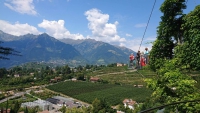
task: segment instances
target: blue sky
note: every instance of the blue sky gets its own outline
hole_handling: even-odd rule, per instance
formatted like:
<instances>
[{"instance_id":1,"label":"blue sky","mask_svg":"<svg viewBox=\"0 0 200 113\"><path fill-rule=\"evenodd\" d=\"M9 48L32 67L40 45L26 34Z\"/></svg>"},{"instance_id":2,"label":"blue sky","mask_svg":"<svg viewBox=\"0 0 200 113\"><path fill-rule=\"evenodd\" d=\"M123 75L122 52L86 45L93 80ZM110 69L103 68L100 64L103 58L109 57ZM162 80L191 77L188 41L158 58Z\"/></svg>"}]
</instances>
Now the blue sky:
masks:
<instances>
[{"instance_id":1,"label":"blue sky","mask_svg":"<svg viewBox=\"0 0 200 113\"><path fill-rule=\"evenodd\" d=\"M155 0L0 0L0 30L10 34L18 36L27 34L28 33L35 34L37 35L45 32L51 36L55 37L57 39L67 38L76 39L85 39L89 38L105 42L116 45L124 46L138 52L139 47L153 4ZM157 0L154 10L141 47L140 49L142 52L146 46L151 50L151 45L146 42L153 42L156 38L156 31L160 21L160 17L162 14L159 9L164 0ZM200 0L188 0L187 5L187 9L183 12L187 13L193 10L196 5L200 4Z\"/></svg>"}]
</instances>

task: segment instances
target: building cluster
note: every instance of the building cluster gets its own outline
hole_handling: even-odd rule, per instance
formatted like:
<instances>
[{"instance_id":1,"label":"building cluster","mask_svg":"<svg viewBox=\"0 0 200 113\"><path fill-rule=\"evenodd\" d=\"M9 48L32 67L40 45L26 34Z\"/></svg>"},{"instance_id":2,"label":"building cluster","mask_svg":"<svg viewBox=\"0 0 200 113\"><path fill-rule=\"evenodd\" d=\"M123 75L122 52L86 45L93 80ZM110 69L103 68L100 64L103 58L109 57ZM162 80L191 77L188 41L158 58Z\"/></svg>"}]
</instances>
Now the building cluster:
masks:
<instances>
[{"instance_id":1,"label":"building cluster","mask_svg":"<svg viewBox=\"0 0 200 113\"><path fill-rule=\"evenodd\" d=\"M127 107L133 110L134 110L134 106L137 105L137 102L131 99L124 99L123 102L125 109Z\"/></svg>"},{"instance_id":2,"label":"building cluster","mask_svg":"<svg viewBox=\"0 0 200 113\"><path fill-rule=\"evenodd\" d=\"M52 110L53 108L52 102L51 104L50 102L43 100L35 100L37 101L30 102L26 102L21 104L21 107L33 108L38 106L40 109L44 111L45 110Z\"/></svg>"},{"instance_id":3,"label":"building cluster","mask_svg":"<svg viewBox=\"0 0 200 113\"><path fill-rule=\"evenodd\" d=\"M54 105L58 106L59 109L60 107L64 106L68 108L79 108L83 105L80 102L76 101L75 100L71 98L67 98L59 96L54 96L54 97L46 99L47 100L38 100L31 102L26 102L21 104L21 107L25 107L30 108L39 107L39 109L41 109L43 111L50 111L57 108L54 107L56 106Z\"/></svg>"},{"instance_id":4,"label":"building cluster","mask_svg":"<svg viewBox=\"0 0 200 113\"><path fill-rule=\"evenodd\" d=\"M51 102L53 104L60 106L64 106L68 108L74 108L74 107L78 108L82 106L82 104L78 102L71 98L67 98L59 96L54 96L54 97L46 99L46 101Z\"/></svg>"},{"instance_id":5,"label":"building cluster","mask_svg":"<svg viewBox=\"0 0 200 113\"><path fill-rule=\"evenodd\" d=\"M50 79L50 83L54 82L58 82L62 80L62 78L60 77L56 77L52 79Z\"/></svg>"}]
</instances>

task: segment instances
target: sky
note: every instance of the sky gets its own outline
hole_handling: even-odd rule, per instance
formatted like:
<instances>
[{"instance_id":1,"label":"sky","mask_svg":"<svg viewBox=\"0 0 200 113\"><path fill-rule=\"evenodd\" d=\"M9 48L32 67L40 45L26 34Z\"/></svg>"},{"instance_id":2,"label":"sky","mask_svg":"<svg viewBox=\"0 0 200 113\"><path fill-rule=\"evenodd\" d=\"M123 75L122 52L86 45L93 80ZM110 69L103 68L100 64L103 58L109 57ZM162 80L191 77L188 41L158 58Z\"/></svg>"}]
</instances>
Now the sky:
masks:
<instances>
[{"instance_id":1,"label":"sky","mask_svg":"<svg viewBox=\"0 0 200 113\"><path fill-rule=\"evenodd\" d=\"M145 36L144 34L147 23L155 0L0 0L0 28L3 32L18 36L27 34L29 33L37 35L45 33L57 39L67 38L76 39L74 40L83 39L94 39L98 41L102 41L115 45L124 46L135 51L138 51L140 46L140 51L144 51L144 48L148 48L151 49L151 42L155 41L157 34L157 28L161 19L162 14L159 9L164 0L157 0L152 14L146 31ZM187 5L187 9L183 10L186 14L193 10L196 6L200 4L200 0L188 0Z\"/></svg>"}]
</instances>

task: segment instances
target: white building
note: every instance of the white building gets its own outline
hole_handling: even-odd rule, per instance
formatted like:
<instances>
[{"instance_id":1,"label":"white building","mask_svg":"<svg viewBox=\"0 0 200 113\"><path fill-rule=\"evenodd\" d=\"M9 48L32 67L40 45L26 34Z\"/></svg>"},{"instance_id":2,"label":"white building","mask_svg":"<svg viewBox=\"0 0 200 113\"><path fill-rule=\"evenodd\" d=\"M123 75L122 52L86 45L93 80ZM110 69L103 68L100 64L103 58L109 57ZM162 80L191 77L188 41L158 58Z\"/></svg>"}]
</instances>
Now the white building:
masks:
<instances>
[{"instance_id":1,"label":"white building","mask_svg":"<svg viewBox=\"0 0 200 113\"><path fill-rule=\"evenodd\" d=\"M33 108L37 106L39 106L40 109L44 111L45 110L52 110L52 103L49 102L44 100L37 100L33 102L26 102L21 104L21 107L24 107Z\"/></svg>"},{"instance_id":2,"label":"white building","mask_svg":"<svg viewBox=\"0 0 200 113\"><path fill-rule=\"evenodd\" d=\"M134 105L138 103L137 102L132 100L133 99L124 99L123 103L126 109L126 107L127 107L133 110L134 110Z\"/></svg>"}]
</instances>

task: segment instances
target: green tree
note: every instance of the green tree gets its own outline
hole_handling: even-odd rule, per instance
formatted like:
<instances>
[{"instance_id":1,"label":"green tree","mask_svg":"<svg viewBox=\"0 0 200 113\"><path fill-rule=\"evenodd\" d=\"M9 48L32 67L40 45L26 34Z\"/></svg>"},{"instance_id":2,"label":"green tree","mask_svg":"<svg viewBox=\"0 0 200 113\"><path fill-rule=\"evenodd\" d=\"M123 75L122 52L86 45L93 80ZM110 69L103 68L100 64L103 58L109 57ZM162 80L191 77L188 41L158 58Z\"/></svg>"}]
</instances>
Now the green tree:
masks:
<instances>
[{"instance_id":1,"label":"green tree","mask_svg":"<svg viewBox=\"0 0 200 113\"><path fill-rule=\"evenodd\" d=\"M67 110L65 106L61 106L63 107L59 110L63 113L66 113L66 109Z\"/></svg>"},{"instance_id":2,"label":"green tree","mask_svg":"<svg viewBox=\"0 0 200 113\"><path fill-rule=\"evenodd\" d=\"M191 69L199 70L200 68L200 45L199 47L200 39L200 29L199 31L200 23L200 5L197 5L195 9L185 16L183 19L185 23L183 24L182 25L182 30L184 30L184 43L176 48L176 57L180 59L180 64L183 65L187 66Z\"/></svg>"},{"instance_id":3,"label":"green tree","mask_svg":"<svg viewBox=\"0 0 200 113\"><path fill-rule=\"evenodd\" d=\"M93 109L93 111L92 109L93 113L98 113L98 110L99 112L102 108L100 100L96 98L92 103Z\"/></svg>"},{"instance_id":4,"label":"green tree","mask_svg":"<svg viewBox=\"0 0 200 113\"><path fill-rule=\"evenodd\" d=\"M183 30L182 31L181 26L183 22L183 20L182 19L184 15L183 13L183 9L187 9L186 8L185 0L165 0L162 5L161 4L160 10L163 14L163 16L161 16L161 20L160 24L158 28L158 38L161 39L171 40L172 36L178 42L182 42L182 38Z\"/></svg>"},{"instance_id":5,"label":"green tree","mask_svg":"<svg viewBox=\"0 0 200 113\"><path fill-rule=\"evenodd\" d=\"M5 68L0 68L0 78L5 77L8 72L7 71Z\"/></svg>"},{"instance_id":6,"label":"green tree","mask_svg":"<svg viewBox=\"0 0 200 113\"><path fill-rule=\"evenodd\" d=\"M70 74L71 72L71 70L69 66L67 65L61 68L63 69L61 70L62 74Z\"/></svg>"},{"instance_id":7,"label":"green tree","mask_svg":"<svg viewBox=\"0 0 200 113\"><path fill-rule=\"evenodd\" d=\"M146 79L147 84L148 82L148 87L152 88L153 92L149 100L145 103L143 105L142 109L146 109L150 107L154 107L159 105L172 103L181 101L194 100L200 96L198 91L196 87L195 88L196 81L187 75L182 72L182 67L186 66L187 68L188 64L190 68L197 69L200 64L200 59L199 55L200 51L200 47L198 45L200 40L199 35L200 15L199 11L200 9L198 5L195 10L188 14L187 15L183 14L183 11L186 7L185 0L165 0L160 9L163 14L157 31L158 35L157 40L153 44L152 49L150 53L150 66L155 72L156 70L158 75L156 80L152 79ZM188 102L185 104L179 104L175 106L171 106L167 107L165 112L198 112L200 111L199 106L200 106L198 102ZM175 52L175 56L172 60L172 57ZM146 104L151 103L148 105Z\"/></svg>"},{"instance_id":8,"label":"green tree","mask_svg":"<svg viewBox=\"0 0 200 113\"><path fill-rule=\"evenodd\" d=\"M162 67L163 61L167 59L172 59L173 55L173 50L176 45L177 42L182 42L183 38L183 31L181 28L181 26L183 22L183 16L184 18L183 9L186 9L185 0L165 0L162 5L161 4L160 10L163 14L163 16L161 16L161 21L159 24L157 32L157 38L153 45L152 49L150 53L150 66L154 71L160 67Z\"/></svg>"},{"instance_id":9,"label":"green tree","mask_svg":"<svg viewBox=\"0 0 200 113\"><path fill-rule=\"evenodd\" d=\"M90 65L86 64L85 68L88 69L92 68L91 67Z\"/></svg>"},{"instance_id":10,"label":"green tree","mask_svg":"<svg viewBox=\"0 0 200 113\"><path fill-rule=\"evenodd\" d=\"M94 113L115 113L116 111L110 107L106 101L104 100L106 99L102 99L100 100L96 98L92 103L93 108L92 111Z\"/></svg>"},{"instance_id":11,"label":"green tree","mask_svg":"<svg viewBox=\"0 0 200 113\"><path fill-rule=\"evenodd\" d=\"M77 80L86 80L84 78L84 74L79 72L79 73L76 74Z\"/></svg>"},{"instance_id":12,"label":"green tree","mask_svg":"<svg viewBox=\"0 0 200 113\"><path fill-rule=\"evenodd\" d=\"M25 107L24 113L29 113L28 110L28 109L29 108Z\"/></svg>"},{"instance_id":13,"label":"green tree","mask_svg":"<svg viewBox=\"0 0 200 113\"><path fill-rule=\"evenodd\" d=\"M14 112L14 113L18 113L19 110L21 105L18 101L15 101L14 103L14 107L12 108Z\"/></svg>"},{"instance_id":14,"label":"green tree","mask_svg":"<svg viewBox=\"0 0 200 113\"><path fill-rule=\"evenodd\" d=\"M4 110L2 106L1 109L1 113L3 113Z\"/></svg>"},{"instance_id":15,"label":"green tree","mask_svg":"<svg viewBox=\"0 0 200 113\"><path fill-rule=\"evenodd\" d=\"M8 101L7 99L6 106L6 113L7 113L8 107Z\"/></svg>"},{"instance_id":16,"label":"green tree","mask_svg":"<svg viewBox=\"0 0 200 113\"><path fill-rule=\"evenodd\" d=\"M146 83L147 82L149 87L152 88L154 92L152 93L150 102L148 103L154 103L154 105L159 105L172 103L180 101L194 100L199 98L200 94L198 92L197 88L195 87L196 81L191 78L191 77L180 72L180 70L177 64L177 59L172 59L174 60L167 61L163 66L163 67L158 70L158 77L156 80L150 79L146 79ZM177 110L181 112L187 111L189 112L193 112L200 111L200 109L196 106L200 106L198 102L189 103L189 102L185 104L181 104L174 106L172 106L168 107L168 110L176 112L175 111Z\"/></svg>"},{"instance_id":17,"label":"green tree","mask_svg":"<svg viewBox=\"0 0 200 113\"><path fill-rule=\"evenodd\" d=\"M76 69L79 71L82 71L83 70L83 66L79 65Z\"/></svg>"}]
</instances>

